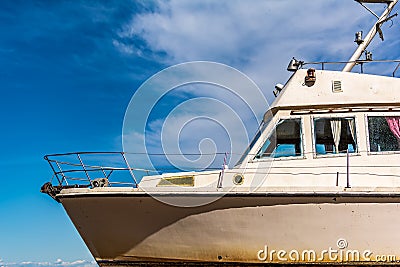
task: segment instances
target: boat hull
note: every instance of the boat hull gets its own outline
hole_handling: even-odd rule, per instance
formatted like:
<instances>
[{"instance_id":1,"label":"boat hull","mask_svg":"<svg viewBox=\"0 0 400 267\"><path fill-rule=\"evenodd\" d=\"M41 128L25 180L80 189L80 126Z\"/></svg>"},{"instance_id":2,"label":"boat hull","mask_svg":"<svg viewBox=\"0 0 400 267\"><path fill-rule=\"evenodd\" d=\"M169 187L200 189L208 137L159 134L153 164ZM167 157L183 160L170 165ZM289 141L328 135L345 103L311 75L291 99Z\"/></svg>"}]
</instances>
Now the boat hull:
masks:
<instances>
[{"instance_id":1,"label":"boat hull","mask_svg":"<svg viewBox=\"0 0 400 267\"><path fill-rule=\"evenodd\" d=\"M392 194L354 194L350 195L309 193L305 194L227 194L216 201L204 206L187 208L172 206L163 203L146 194L135 192L129 194L61 194L59 198L71 219L91 252L100 266L136 265L140 263L166 264L187 263L229 264L304 263L393 263L400 260L400 232L398 228L400 224L400 197ZM178 196L165 196L172 199L177 198L209 197L189 194Z\"/></svg>"}]
</instances>

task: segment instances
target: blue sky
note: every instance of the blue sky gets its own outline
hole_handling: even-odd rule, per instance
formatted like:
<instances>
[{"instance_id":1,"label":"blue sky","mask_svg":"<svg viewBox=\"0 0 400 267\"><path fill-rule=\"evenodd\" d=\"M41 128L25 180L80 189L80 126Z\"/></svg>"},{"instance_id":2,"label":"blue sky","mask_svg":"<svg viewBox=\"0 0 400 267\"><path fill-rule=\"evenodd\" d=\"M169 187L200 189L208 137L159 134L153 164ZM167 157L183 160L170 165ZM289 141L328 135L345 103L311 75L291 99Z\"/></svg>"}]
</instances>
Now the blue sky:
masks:
<instances>
[{"instance_id":1,"label":"blue sky","mask_svg":"<svg viewBox=\"0 0 400 267\"><path fill-rule=\"evenodd\" d=\"M150 1L6 1L0 1L0 110L2 127L0 133L1 146L0 227L0 266L91 266L93 259L60 205L39 192L40 186L51 178L50 168L43 158L44 154L78 151L122 151L122 127L125 111L135 90L152 75L171 65L188 61L200 60L215 61L237 68L255 81L269 101L273 100L272 90L276 83L284 83L290 74L285 69L292 56L307 61L330 60L347 60L355 49L354 32L361 30L367 31L375 18L354 1L331 0L283 1ZM400 58L400 23L396 18L392 27L388 24L384 26L385 42L375 39L370 48L375 59ZM189 90L183 95L172 95L167 103L173 105L196 94ZM393 71L395 65L378 71L387 75ZM378 67L365 67L365 71L376 71Z\"/></svg>"}]
</instances>

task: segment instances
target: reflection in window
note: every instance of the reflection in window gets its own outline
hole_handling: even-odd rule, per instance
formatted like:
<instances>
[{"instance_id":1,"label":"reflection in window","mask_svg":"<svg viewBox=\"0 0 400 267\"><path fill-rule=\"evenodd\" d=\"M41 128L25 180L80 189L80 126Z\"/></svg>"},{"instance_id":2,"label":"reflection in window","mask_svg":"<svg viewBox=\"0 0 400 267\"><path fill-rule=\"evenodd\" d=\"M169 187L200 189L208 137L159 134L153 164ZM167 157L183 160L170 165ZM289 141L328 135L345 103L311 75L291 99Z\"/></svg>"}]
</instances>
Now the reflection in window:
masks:
<instances>
[{"instance_id":1,"label":"reflection in window","mask_svg":"<svg viewBox=\"0 0 400 267\"><path fill-rule=\"evenodd\" d=\"M286 120L280 120L271 134L257 154L255 158L267 158L265 157L276 158L283 157L298 156L302 155L301 136L301 119L288 119Z\"/></svg>"},{"instance_id":2,"label":"reflection in window","mask_svg":"<svg viewBox=\"0 0 400 267\"><path fill-rule=\"evenodd\" d=\"M392 117L376 116L368 117L369 143L371 152L392 151L400 151L400 117L398 116Z\"/></svg>"},{"instance_id":3,"label":"reflection in window","mask_svg":"<svg viewBox=\"0 0 400 267\"><path fill-rule=\"evenodd\" d=\"M329 154L346 153L349 151L349 153L353 153L357 151L356 133L355 128L355 123L354 118L314 118L315 146L316 154L319 155Z\"/></svg>"}]
</instances>

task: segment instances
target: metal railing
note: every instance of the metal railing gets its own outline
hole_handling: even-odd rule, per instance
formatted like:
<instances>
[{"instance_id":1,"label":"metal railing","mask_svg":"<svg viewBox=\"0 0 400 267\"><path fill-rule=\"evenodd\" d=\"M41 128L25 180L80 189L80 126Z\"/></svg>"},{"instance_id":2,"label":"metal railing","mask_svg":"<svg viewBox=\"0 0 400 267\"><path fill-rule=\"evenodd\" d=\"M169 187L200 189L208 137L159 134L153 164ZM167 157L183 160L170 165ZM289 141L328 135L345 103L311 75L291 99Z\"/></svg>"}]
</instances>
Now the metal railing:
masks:
<instances>
[{"instance_id":1,"label":"metal railing","mask_svg":"<svg viewBox=\"0 0 400 267\"><path fill-rule=\"evenodd\" d=\"M47 160L53 172L53 177L50 183L56 186L63 187L88 187L111 186L122 186L137 187L142 177L152 175L158 175L164 172L171 173L184 170L169 167L153 169L137 168L133 168L128 162L134 162L130 157L134 155L139 156L151 155L154 156L164 156L183 155L202 156L198 154L153 154L137 153L115 152L72 152L74 153L54 154L43 156ZM383 176L400 178L399 167L398 165L393 166L389 165L381 166L370 164L351 164L351 156L359 156L367 151L359 151L352 153L346 150L341 153L331 153L318 155L313 152L305 153L298 157L280 158L266 158L272 161L278 160L303 159L306 155L313 158L317 157L344 157L342 163L322 166L305 164L304 166L300 165L291 166L287 164L283 166L270 166L270 169L261 169L257 166L235 166L234 171L249 174L282 175L290 175L294 176L303 175L328 175L335 179L332 185L339 186L339 175L345 175L346 179L346 187L351 187L351 175ZM215 170L220 171L219 177L217 183L217 188L221 188L223 183L224 173L228 169L228 158L233 154L223 153L214 153L206 155L220 156L216 161L216 166L210 166L206 168L191 168L191 171L198 171ZM209 174L198 172L197 175L200 178ZM382 170L391 170L390 174ZM254 158L257 155L249 155ZM367 167L369 171L364 171ZM54 177L57 181L52 181ZM153 179L160 179L156 177ZM262 162L262 160L256 160Z\"/></svg>"},{"instance_id":2,"label":"metal railing","mask_svg":"<svg viewBox=\"0 0 400 267\"><path fill-rule=\"evenodd\" d=\"M179 156L201 156L205 154L154 154L138 153L116 152L71 152L73 153L53 154L45 155L44 158L49 164L53 172L53 177L50 182L55 185L60 186L82 186L93 187L110 185L113 186L128 186L137 187L142 177L150 175L158 175L165 171L172 172L182 171L182 169L168 167L155 169L137 168L133 167L129 164L136 161L131 157L140 156L164 157ZM190 168L194 171L215 170L222 169L219 167L210 167L204 168ZM226 163L226 153L214 153L209 155L225 157ZM52 179L55 178L56 182L54 184Z\"/></svg>"},{"instance_id":3,"label":"metal railing","mask_svg":"<svg viewBox=\"0 0 400 267\"><path fill-rule=\"evenodd\" d=\"M392 72L390 73L392 77L396 77L396 73L400 66L400 59L377 60L369 60L365 59L363 60L343 61L327 61L309 62L299 61L300 63L300 68L307 65L319 65L321 69L321 70L325 70L327 66L331 66L336 65L340 70L340 66L347 64L352 63L355 65L359 65L360 67L359 73L364 73L364 64L383 63L387 63L385 64L392 63L397 63L396 66Z\"/></svg>"},{"instance_id":4,"label":"metal railing","mask_svg":"<svg viewBox=\"0 0 400 267\"><path fill-rule=\"evenodd\" d=\"M159 173L157 171L137 168L131 168L126 157L126 153L122 152L72 152L74 153L56 154L47 155L43 157L49 164L54 174L53 177L56 178L59 186L68 186L72 182L76 184L85 185L89 186L101 179L106 179L107 183L114 185L124 185L137 187L138 181L135 174L141 173L142 175L157 174ZM116 179L111 179L117 176L119 177Z\"/></svg>"}]
</instances>

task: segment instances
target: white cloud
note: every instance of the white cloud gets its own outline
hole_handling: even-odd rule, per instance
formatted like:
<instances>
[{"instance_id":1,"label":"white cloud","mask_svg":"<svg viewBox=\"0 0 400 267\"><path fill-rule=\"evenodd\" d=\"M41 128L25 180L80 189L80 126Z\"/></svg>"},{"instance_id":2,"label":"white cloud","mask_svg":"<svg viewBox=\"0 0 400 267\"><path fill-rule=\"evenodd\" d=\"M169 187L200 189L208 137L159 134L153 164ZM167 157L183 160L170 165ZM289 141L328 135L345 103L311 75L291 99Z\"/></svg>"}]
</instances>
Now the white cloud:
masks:
<instances>
[{"instance_id":1,"label":"white cloud","mask_svg":"<svg viewBox=\"0 0 400 267\"><path fill-rule=\"evenodd\" d=\"M130 46L120 42L114 39L112 42L115 47L121 52L123 53L130 54L134 53L134 49Z\"/></svg>"},{"instance_id":2,"label":"white cloud","mask_svg":"<svg viewBox=\"0 0 400 267\"><path fill-rule=\"evenodd\" d=\"M286 0L276 1L260 0L252 2L241 0L217 1L213 0L199 1L188 1L172 0L156 2L155 11L134 14L131 21L122 28L119 33L121 40L115 42L129 52L136 48L128 48L136 39L144 40L150 50L154 52L162 52L166 55L162 59L157 55L156 60L163 60L167 64L172 64L195 60L207 60L221 62L235 67L243 71L255 80L258 85L268 90L266 94L272 100L271 90L276 82L284 82L289 76L285 69L289 60L294 56L307 61L330 60L342 61L348 59L355 48L353 41L355 32L361 30L368 31L375 18L365 10L355 1L346 1L330 0L320 1L312 0L304 1ZM377 14L382 11L381 4L376 10ZM125 39L131 40L126 44L122 44ZM377 42L373 45L372 49L381 43Z\"/></svg>"}]
</instances>

